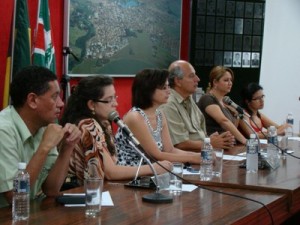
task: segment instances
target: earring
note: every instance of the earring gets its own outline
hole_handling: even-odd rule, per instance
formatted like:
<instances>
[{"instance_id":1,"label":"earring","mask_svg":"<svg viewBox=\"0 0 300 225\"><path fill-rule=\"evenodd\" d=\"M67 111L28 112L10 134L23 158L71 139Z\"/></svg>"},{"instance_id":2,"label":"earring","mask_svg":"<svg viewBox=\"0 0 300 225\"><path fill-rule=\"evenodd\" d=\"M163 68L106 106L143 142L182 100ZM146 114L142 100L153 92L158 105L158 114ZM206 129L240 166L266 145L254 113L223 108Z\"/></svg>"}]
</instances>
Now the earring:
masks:
<instances>
[{"instance_id":1,"label":"earring","mask_svg":"<svg viewBox=\"0 0 300 225\"><path fill-rule=\"evenodd\" d=\"M93 108L91 113L94 115L95 115L95 110Z\"/></svg>"}]
</instances>

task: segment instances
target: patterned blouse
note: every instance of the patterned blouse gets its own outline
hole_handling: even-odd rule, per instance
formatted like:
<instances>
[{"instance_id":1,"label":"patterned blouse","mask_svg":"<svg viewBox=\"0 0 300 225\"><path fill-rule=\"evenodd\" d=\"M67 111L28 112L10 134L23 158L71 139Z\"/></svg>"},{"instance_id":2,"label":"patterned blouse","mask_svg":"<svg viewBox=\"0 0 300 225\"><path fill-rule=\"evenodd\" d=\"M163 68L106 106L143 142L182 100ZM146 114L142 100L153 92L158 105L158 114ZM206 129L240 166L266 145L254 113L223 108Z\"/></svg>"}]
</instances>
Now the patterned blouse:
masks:
<instances>
[{"instance_id":1,"label":"patterned blouse","mask_svg":"<svg viewBox=\"0 0 300 225\"><path fill-rule=\"evenodd\" d=\"M105 171L103 160L103 156L106 152L111 157L115 163L116 161L115 157L108 151L103 130L100 125L96 120L90 118L81 120L78 126L82 133L80 140L73 151L70 161L69 171L69 175L77 176L76 177L79 185L83 185L83 180L89 176L94 176L99 177L104 179L105 175L104 173ZM105 123L107 124L103 124L113 139L110 123Z\"/></svg>"},{"instance_id":2,"label":"patterned blouse","mask_svg":"<svg viewBox=\"0 0 300 225\"><path fill-rule=\"evenodd\" d=\"M141 156L133 149L129 143L128 144L127 138L123 133L121 129L119 128L115 136L118 154L117 153L118 159L118 160L117 164L121 165L134 166L138 166ZM156 109L156 114L157 128L153 129L147 116L143 110L139 108L135 107L133 107L130 111L136 112L140 113L143 117L148 127L148 128L154 139L157 144L158 148L162 151L163 150L163 146L161 138L162 126L162 115L161 111L157 110ZM146 164L145 160L142 164Z\"/></svg>"}]
</instances>

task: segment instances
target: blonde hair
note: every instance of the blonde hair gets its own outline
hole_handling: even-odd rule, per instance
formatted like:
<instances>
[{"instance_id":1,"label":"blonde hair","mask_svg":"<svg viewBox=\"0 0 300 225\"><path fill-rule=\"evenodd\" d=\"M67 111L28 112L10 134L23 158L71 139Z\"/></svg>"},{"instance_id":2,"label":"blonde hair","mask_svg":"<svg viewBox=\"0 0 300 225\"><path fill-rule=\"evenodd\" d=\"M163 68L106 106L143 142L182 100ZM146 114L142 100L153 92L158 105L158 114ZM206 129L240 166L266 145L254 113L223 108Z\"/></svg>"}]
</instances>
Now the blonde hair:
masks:
<instances>
[{"instance_id":1,"label":"blonde hair","mask_svg":"<svg viewBox=\"0 0 300 225\"><path fill-rule=\"evenodd\" d=\"M233 71L229 68L222 66L217 66L213 67L210 73L209 77L209 81L207 89L207 92L211 90L213 88L213 84L214 80L215 80L219 81L224 75L227 71L228 72L231 74L232 80L233 82L234 78L234 74Z\"/></svg>"}]
</instances>

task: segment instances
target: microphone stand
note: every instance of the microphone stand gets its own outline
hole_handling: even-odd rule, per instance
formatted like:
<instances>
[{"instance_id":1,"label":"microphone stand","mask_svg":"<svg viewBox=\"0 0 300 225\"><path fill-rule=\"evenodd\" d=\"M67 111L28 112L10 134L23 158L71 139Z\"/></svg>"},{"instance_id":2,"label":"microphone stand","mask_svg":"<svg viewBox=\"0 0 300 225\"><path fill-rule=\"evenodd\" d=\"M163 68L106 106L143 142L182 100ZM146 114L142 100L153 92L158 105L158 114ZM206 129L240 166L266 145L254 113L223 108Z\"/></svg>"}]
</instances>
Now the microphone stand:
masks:
<instances>
[{"instance_id":1,"label":"microphone stand","mask_svg":"<svg viewBox=\"0 0 300 225\"><path fill-rule=\"evenodd\" d=\"M155 193L148 194L143 196L142 199L143 201L153 203L169 203L173 202L173 198L170 196L159 193L159 188L157 174L151 162L150 161L141 151L129 138L128 141L129 143L138 154L144 159L151 169L154 175L156 185L156 189Z\"/></svg>"},{"instance_id":2,"label":"microphone stand","mask_svg":"<svg viewBox=\"0 0 300 225\"><path fill-rule=\"evenodd\" d=\"M141 157L137 171L134 179L133 182L135 185L137 182L137 180L139 172L140 169L143 161L143 158Z\"/></svg>"},{"instance_id":3,"label":"microphone stand","mask_svg":"<svg viewBox=\"0 0 300 225\"><path fill-rule=\"evenodd\" d=\"M239 117L248 127L255 135L258 141L259 150L258 148L259 152L260 150L260 144L261 146L260 140L257 133L255 131L252 127L246 119L245 121L244 114L240 113L238 115ZM249 118L250 120L250 117Z\"/></svg>"},{"instance_id":4,"label":"microphone stand","mask_svg":"<svg viewBox=\"0 0 300 225\"><path fill-rule=\"evenodd\" d=\"M71 91L70 88L70 76L68 76L67 71L68 73L67 68L68 59L67 57L69 54L73 56L75 60L79 62L79 60L77 56L71 51L70 47L63 47L63 52L62 50L63 56L63 73L61 81L61 85L62 89L64 95L62 100L66 102L67 101Z\"/></svg>"},{"instance_id":5,"label":"microphone stand","mask_svg":"<svg viewBox=\"0 0 300 225\"><path fill-rule=\"evenodd\" d=\"M264 166L263 162L265 162L265 165L274 169L275 169L272 165L268 160L267 158L263 158L263 155L262 157L260 152L261 148L261 143L258 135L253 128L249 123L246 119L245 121L244 114L239 113L239 117L248 127L255 135L257 140L258 140L258 159L261 163L261 168L264 168ZM249 115L249 119L251 119L250 117Z\"/></svg>"}]
</instances>

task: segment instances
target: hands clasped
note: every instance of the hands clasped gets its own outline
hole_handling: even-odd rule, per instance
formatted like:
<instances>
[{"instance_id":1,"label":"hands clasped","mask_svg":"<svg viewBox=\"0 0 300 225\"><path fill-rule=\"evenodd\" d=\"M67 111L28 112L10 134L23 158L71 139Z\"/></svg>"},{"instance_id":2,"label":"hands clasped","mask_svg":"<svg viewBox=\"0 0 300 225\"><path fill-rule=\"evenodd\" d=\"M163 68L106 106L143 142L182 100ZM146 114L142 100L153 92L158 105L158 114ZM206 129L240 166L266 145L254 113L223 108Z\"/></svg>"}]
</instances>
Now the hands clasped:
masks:
<instances>
[{"instance_id":1,"label":"hands clasped","mask_svg":"<svg viewBox=\"0 0 300 225\"><path fill-rule=\"evenodd\" d=\"M235 142L235 139L233 135L228 131L221 134L219 134L216 132L212 134L211 133L210 139L211 137L211 142L214 148L217 148L228 149L234 146Z\"/></svg>"},{"instance_id":2,"label":"hands clasped","mask_svg":"<svg viewBox=\"0 0 300 225\"><path fill-rule=\"evenodd\" d=\"M61 146L63 150L65 147L72 148L72 151L75 145L80 139L81 135L81 131L78 128L78 127L73 124L68 123L63 127L58 124L50 124L47 126L43 135L42 144L49 150L55 147L60 143L62 144Z\"/></svg>"}]
</instances>

